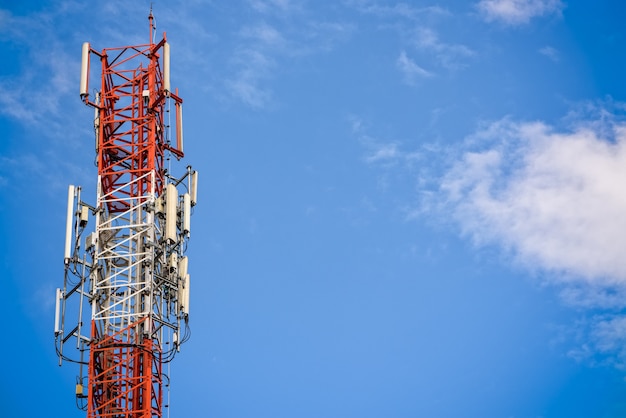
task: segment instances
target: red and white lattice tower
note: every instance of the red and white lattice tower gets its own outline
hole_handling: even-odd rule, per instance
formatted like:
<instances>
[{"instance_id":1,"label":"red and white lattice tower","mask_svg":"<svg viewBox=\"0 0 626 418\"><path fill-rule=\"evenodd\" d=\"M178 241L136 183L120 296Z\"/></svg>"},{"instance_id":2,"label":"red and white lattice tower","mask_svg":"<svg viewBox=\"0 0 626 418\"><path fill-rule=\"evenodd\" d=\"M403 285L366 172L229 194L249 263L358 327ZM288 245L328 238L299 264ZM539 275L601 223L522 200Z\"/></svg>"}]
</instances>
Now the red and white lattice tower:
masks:
<instances>
[{"instance_id":1,"label":"red and white lattice tower","mask_svg":"<svg viewBox=\"0 0 626 418\"><path fill-rule=\"evenodd\" d=\"M147 44L95 50L87 42L83 45L80 91L82 101L96 110L94 120L98 174L95 206L81 201L81 187L69 186L64 262L65 275L63 288L57 289L56 302L55 336L60 365L63 359L78 363L80 372L75 385L78 406L86 410L88 418L143 418L164 416L169 379L164 368L189 337L189 283L188 263L185 252L190 230L190 218L197 194L197 172L188 167L180 177L174 177L167 166L183 157L182 100L170 86L170 49L165 37L156 44L154 19L150 12L150 40ZM101 64L101 80L93 95L89 93L90 66L98 57Z\"/></svg>"}]
</instances>

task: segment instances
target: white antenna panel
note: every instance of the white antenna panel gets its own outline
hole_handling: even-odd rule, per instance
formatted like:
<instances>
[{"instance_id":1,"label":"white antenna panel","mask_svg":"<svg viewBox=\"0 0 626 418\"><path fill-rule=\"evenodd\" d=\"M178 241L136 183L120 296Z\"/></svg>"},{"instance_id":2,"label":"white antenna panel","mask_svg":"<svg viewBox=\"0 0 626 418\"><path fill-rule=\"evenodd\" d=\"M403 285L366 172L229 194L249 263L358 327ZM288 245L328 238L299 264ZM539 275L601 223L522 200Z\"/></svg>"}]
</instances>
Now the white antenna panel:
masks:
<instances>
[{"instance_id":1,"label":"white antenna panel","mask_svg":"<svg viewBox=\"0 0 626 418\"><path fill-rule=\"evenodd\" d=\"M189 274L187 274L181 278L180 283L178 290L178 294L179 308L181 313L188 315L189 313L189 297L190 281Z\"/></svg>"},{"instance_id":2,"label":"white antenna panel","mask_svg":"<svg viewBox=\"0 0 626 418\"><path fill-rule=\"evenodd\" d=\"M190 275L186 273L185 280L183 291L183 305L184 309L182 310L185 314L189 315L189 311L190 289Z\"/></svg>"},{"instance_id":3,"label":"white antenna panel","mask_svg":"<svg viewBox=\"0 0 626 418\"><path fill-rule=\"evenodd\" d=\"M61 332L60 325L60 303L63 297L62 289L58 288L56 290L55 315L55 324L54 331L55 329L55 334L59 334Z\"/></svg>"},{"instance_id":4,"label":"white antenna panel","mask_svg":"<svg viewBox=\"0 0 626 418\"><path fill-rule=\"evenodd\" d=\"M188 270L188 257L185 256L180 258L178 267L178 271L179 277L184 278L186 277Z\"/></svg>"},{"instance_id":5,"label":"white antenna panel","mask_svg":"<svg viewBox=\"0 0 626 418\"><path fill-rule=\"evenodd\" d=\"M189 194L185 193L183 196L183 234L189 235L190 231L191 204L191 199Z\"/></svg>"},{"instance_id":6,"label":"white antenna panel","mask_svg":"<svg viewBox=\"0 0 626 418\"><path fill-rule=\"evenodd\" d=\"M194 170L194 171L191 175L191 182L190 186L191 192L191 206L195 206L197 201L198 176L198 172Z\"/></svg>"},{"instance_id":7,"label":"white antenna panel","mask_svg":"<svg viewBox=\"0 0 626 418\"><path fill-rule=\"evenodd\" d=\"M182 104L176 106L176 118L177 124L176 128L177 148L182 152L184 148L183 127Z\"/></svg>"},{"instance_id":8,"label":"white antenna panel","mask_svg":"<svg viewBox=\"0 0 626 418\"><path fill-rule=\"evenodd\" d=\"M178 196L178 192L176 188L173 184L169 183L166 188L166 194L165 198L166 202L166 234L165 238L172 243L177 242L177 212Z\"/></svg>"}]
</instances>

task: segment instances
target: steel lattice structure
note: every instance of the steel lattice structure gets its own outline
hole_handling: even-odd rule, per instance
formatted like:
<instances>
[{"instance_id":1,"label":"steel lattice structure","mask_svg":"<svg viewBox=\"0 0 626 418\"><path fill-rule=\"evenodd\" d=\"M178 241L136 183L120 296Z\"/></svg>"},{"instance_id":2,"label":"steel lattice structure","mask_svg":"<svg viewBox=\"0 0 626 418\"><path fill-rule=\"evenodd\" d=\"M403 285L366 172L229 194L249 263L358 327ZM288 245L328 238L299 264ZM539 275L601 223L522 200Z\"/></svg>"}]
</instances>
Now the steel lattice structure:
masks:
<instances>
[{"instance_id":1,"label":"steel lattice structure","mask_svg":"<svg viewBox=\"0 0 626 418\"><path fill-rule=\"evenodd\" d=\"M81 201L81 187L69 186L64 287L58 290L55 329L58 358L77 362L81 366L76 388L77 404L87 411L88 418L133 418L162 417L164 405L164 381L163 364L169 362L189 336L189 287L188 260L184 255L189 236L191 211L196 202L197 172L188 167L182 177L174 178L165 167L171 156L182 159L182 99L169 88L169 47L165 34L160 42L154 43L154 19L150 12L150 40L148 44L96 50L84 43L80 90L81 99L95 110L94 123L98 172L96 206ZM100 88L91 99L88 89L91 60L94 56L100 59L102 69ZM69 339L76 339L71 356L63 349ZM69 317L78 318L76 326L68 332L65 328ZM88 229L90 217L95 221L92 229ZM84 323L89 316L92 324L87 328ZM176 132L174 141L169 137L172 131ZM86 385L83 370L87 367Z\"/></svg>"}]
</instances>

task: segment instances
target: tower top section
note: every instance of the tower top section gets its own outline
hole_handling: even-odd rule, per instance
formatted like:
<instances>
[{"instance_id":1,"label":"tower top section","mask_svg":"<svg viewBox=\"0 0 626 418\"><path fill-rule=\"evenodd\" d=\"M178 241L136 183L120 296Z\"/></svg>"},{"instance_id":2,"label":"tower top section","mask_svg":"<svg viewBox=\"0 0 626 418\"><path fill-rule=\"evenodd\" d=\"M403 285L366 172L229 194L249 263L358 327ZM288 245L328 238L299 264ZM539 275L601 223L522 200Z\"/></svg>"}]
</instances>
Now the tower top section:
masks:
<instances>
[{"instance_id":1,"label":"tower top section","mask_svg":"<svg viewBox=\"0 0 626 418\"><path fill-rule=\"evenodd\" d=\"M98 171L101 177L105 195L111 193L111 200L106 204L109 212L119 212L128 209L125 198L142 195L149 189L148 174L154 172L156 176L156 194L161 195L165 182L166 170L164 162L169 154L178 159L183 157L182 100L177 91L172 91L170 79L170 46L164 33L159 43L154 40L156 28L154 16L149 12L149 43L137 45L108 48L98 51L87 42L83 44L81 65L80 96L82 101L95 109L94 125L96 132L96 147ZM100 88L94 94L90 94L91 66L94 57L99 58L101 66ZM131 190L124 190L123 185L134 183ZM172 102L174 106L174 118L172 118Z\"/></svg>"}]
</instances>

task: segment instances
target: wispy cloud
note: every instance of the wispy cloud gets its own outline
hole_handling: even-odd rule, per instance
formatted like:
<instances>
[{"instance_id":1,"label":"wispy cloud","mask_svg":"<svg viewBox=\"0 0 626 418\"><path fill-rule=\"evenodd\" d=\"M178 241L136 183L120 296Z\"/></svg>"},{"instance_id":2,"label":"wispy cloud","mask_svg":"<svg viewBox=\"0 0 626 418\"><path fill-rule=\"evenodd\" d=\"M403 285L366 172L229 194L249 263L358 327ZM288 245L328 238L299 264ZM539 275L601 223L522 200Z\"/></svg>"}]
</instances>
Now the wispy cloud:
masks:
<instances>
[{"instance_id":1,"label":"wispy cloud","mask_svg":"<svg viewBox=\"0 0 626 418\"><path fill-rule=\"evenodd\" d=\"M473 50L466 46L461 44L453 44L444 42L440 40L438 35L433 29L424 27L417 30L415 40L417 48L433 53L438 63L445 68L450 69L457 69L464 66L464 61L475 54Z\"/></svg>"},{"instance_id":2,"label":"wispy cloud","mask_svg":"<svg viewBox=\"0 0 626 418\"><path fill-rule=\"evenodd\" d=\"M414 61L408 58L406 50L421 54L420 58L427 62L427 66L431 68L442 68L446 70L455 70L466 66L468 58L476 54L470 47L460 43L448 42L442 39L441 31L436 29L439 21L443 18L447 20L456 18L452 12L440 6L418 7L405 3L398 3L391 5L381 2L361 0L347 2L363 14L375 17L379 23L379 29L396 31L400 35L402 47L400 58L396 60L396 65L404 70L406 83L413 84L416 80L416 76L427 76L432 74L421 66L417 66Z\"/></svg>"},{"instance_id":3,"label":"wispy cloud","mask_svg":"<svg viewBox=\"0 0 626 418\"><path fill-rule=\"evenodd\" d=\"M550 46L541 47L538 51L540 54L545 56L551 60L557 63L560 59L560 55L559 51L554 48Z\"/></svg>"},{"instance_id":4,"label":"wispy cloud","mask_svg":"<svg viewBox=\"0 0 626 418\"><path fill-rule=\"evenodd\" d=\"M388 168L394 166L399 165L405 168L410 168L415 160L419 160L422 156L419 152L402 149L402 143L396 140L380 139L369 134L367 127L363 120L353 115L350 119L352 133L363 147L366 153L363 159L366 163L370 165Z\"/></svg>"},{"instance_id":5,"label":"wispy cloud","mask_svg":"<svg viewBox=\"0 0 626 418\"><path fill-rule=\"evenodd\" d=\"M433 74L420 66L407 56L406 52L402 51L400 55L396 61L396 65L403 74L405 82L410 85L415 85L417 81L422 78L431 77Z\"/></svg>"},{"instance_id":6,"label":"wispy cloud","mask_svg":"<svg viewBox=\"0 0 626 418\"><path fill-rule=\"evenodd\" d=\"M300 2L292 0L249 0L249 3L252 8L258 12L265 13L282 13L290 11L301 8Z\"/></svg>"},{"instance_id":7,"label":"wispy cloud","mask_svg":"<svg viewBox=\"0 0 626 418\"><path fill-rule=\"evenodd\" d=\"M381 17L400 17L412 19L420 19L426 16L439 15L445 15L449 14L448 10L439 6L434 6L416 7L409 4L400 2L392 5L384 4L380 4L379 2L367 0L354 0L346 2L363 13L367 13Z\"/></svg>"},{"instance_id":8,"label":"wispy cloud","mask_svg":"<svg viewBox=\"0 0 626 418\"><path fill-rule=\"evenodd\" d=\"M477 7L487 21L498 21L508 25L520 25L529 23L531 19L552 14L560 14L564 6L560 0L481 0L477 5Z\"/></svg>"},{"instance_id":9,"label":"wispy cloud","mask_svg":"<svg viewBox=\"0 0 626 418\"><path fill-rule=\"evenodd\" d=\"M242 24L238 31L233 54L229 59L233 74L225 83L231 97L253 108L262 109L272 106L274 97L270 84L279 70L285 68L284 64L288 59L292 62L300 57L327 51L350 35L353 28L349 23L329 20L313 15L302 2L287 0L252 0L248 2L252 18Z\"/></svg>"},{"instance_id":10,"label":"wispy cloud","mask_svg":"<svg viewBox=\"0 0 626 418\"><path fill-rule=\"evenodd\" d=\"M384 161L392 161L398 158L400 154L398 148L397 144L391 143L380 145L373 153L372 153L365 158L365 161L369 163L374 163Z\"/></svg>"},{"instance_id":11,"label":"wispy cloud","mask_svg":"<svg viewBox=\"0 0 626 418\"><path fill-rule=\"evenodd\" d=\"M24 17L0 10L0 35L18 51L13 58L12 65L18 70L0 78L0 115L10 118L27 127L39 129L41 134L38 138L50 138L63 141L64 146L75 144L79 133L84 133L75 118L65 116L84 108L78 97L77 75L79 74L80 42L76 42L76 50L69 50L64 36L72 36L65 32L56 29L55 22L68 8L62 3L52 11L40 11Z\"/></svg>"},{"instance_id":12,"label":"wispy cloud","mask_svg":"<svg viewBox=\"0 0 626 418\"><path fill-rule=\"evenodd\" d=\"M50 149L43 152L39 150L37 154L31 153L24 153L14 156L0 156L0 180L0 188L6 188L13 195L20 199L29 199L24 193L32 193L32 190L24 188L21 182L25 180L38 186L43 185L42 192L45 196L54 197L66 190L68 183L89 177L89 167L77 165L72 161L63 157L67 150ZM16 179L14 173L20 172L20 178Z\"/></svg>"},{"instance_id":13,"label":"wispy cloud","mask_svg":"<svg viewBox=\"0 0 626 418\"><path fill-rule=\"evenodd\" d=\"M559 334L560 343L570 341L575 345L566 351L567 356L577 361L594 366L614 367L620 370L626 370L626 317L618 313L601 313L580 318L573 324L567 327L560 327Z\"/></svg>"},{"instance_id":14,"label":"wispy cloud","mask_svg":"<svg viewBox=\"0 0 626 418\"><path fill-rule=\"evenodd\" d=\"M241 32L242 36L271 47L278 47L285 44L285 40L282 34L274 27L264 22L252 26L243 28Z\"/></svg>"},{"instance_id":15,"label":"wispy cloud","mask_svg":"<svg viewBox=\"0 0 626 418\"><path fill-rule=\"evenodd\" d=\"M53 30L52 26L46 23L49 19L45 15L41 15L30 18L15 16L3 10L1 16L2 23L0 33L7 40L22 48L28 55L22 58L28 63L20 74L11 78L6 77L0 80L0 112L21 122L30 124L41 123L51 115L60 115L59 103L71 90L73 84L70 76L78 66L78 60L68 54L54 37L50 35ZM49 75L45 79L35 76L42 71ZM39 39L47 39L46 44L42 43Z\"/></svg>"},{"instance_id":16,"label":"wispy cloud","mask_svg":"<svg viewBox=\"0 0 626 418\"><path fill-rule=\"evenodd\" d=\"M399 151L399 145L397 142L387 141L382 141L375 138L368 134L364 121L360 118L353 115L350 119L352 133L367 152L363 158L366 163L372 164L395 165L402 156L403 152Z\"/></svg>"},{"instance_id":17,"label":"wispy cloud","mask_svg":"<svg viewBox=\"0 0 626 418\"><path fill-rule=\"evenodd\" d=\"M274 61L261 51L252 49L246 49L238 52L234 59L239 69L233 78L227 81L227 84L231 90L232 95L246 104L257 109L266 107L271 102L272 96L271 91L262 87L262 83L270 74L270 70L275 66Z\"/></svg>"},{"instance_id":18,"label":"wispy cloud","mask_svg":"<svg viewBox=\"0 0 626 418\"><path fill-rule=\"evenodd\" d=\"M236 70L233 77L227 80L226 84L234 98L253 108L259 109L267 107L272 102L272 92L264 83L272 76L272 70L276 68L278 57L283 56L289 48L283 34L275 27L261 20L257 22L243 26L239 31L238 47L231 58L231 64ZM253 8L259 6L253 4Z\"/></svg>"}]
</instances>

